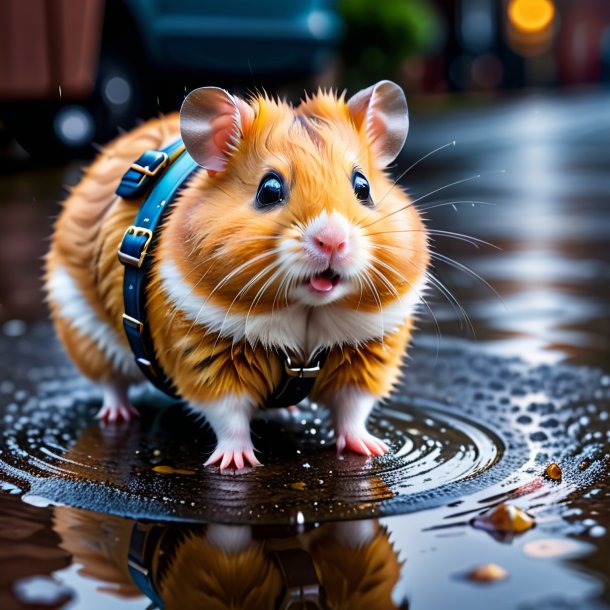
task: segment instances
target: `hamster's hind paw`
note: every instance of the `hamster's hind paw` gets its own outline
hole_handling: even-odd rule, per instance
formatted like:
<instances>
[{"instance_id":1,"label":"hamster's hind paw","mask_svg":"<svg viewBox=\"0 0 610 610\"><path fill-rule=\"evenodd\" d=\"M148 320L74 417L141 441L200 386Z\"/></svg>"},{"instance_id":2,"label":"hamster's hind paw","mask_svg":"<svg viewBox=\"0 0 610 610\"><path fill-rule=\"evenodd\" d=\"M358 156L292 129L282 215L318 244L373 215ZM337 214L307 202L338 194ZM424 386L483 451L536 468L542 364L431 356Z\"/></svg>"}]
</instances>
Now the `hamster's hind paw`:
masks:
<instances>
[{"instance_id":1,"label":"hamster's hind paw","mask_svg":"<svg viewBox=\"0 0 610 610\"><path fill-rule=\"evenodd\" d=\"M139 412L133 407L127 403L123 404L106 404L100 408L95 417L105 423L113 423L130 422L132 419L140 417Z\"/></svg>"},{"instance_id":2,"label":"hamster's hind paw","mask_svg":"<svg viewBox=\"0 0 610 610\"><path fill-rule=\"evenodd\" d=\"M342 433L337 433L336 443L337 455L341 455L345 449L349 450L356 453L367 456L380 456L386 454L389 450L388 446L382 441L369 433L365 429L357 433L350 432Z\"/></svg>"},{"instance_id":3,"label":"hamster's hind paw","mask_svg":"<svg viewBox=\"0 0 610 610\"><path fill-rule=\"evenodd\" d=\"M220 462L220 471L231 469L236 471L240 471L249 465L252 466L260 466L261 464L254 454L254 448L251 443L244 445L238 445L226 443L219 443L215 450L205 463L204 466L209 466Z\"/></svg>"}]
</instances>

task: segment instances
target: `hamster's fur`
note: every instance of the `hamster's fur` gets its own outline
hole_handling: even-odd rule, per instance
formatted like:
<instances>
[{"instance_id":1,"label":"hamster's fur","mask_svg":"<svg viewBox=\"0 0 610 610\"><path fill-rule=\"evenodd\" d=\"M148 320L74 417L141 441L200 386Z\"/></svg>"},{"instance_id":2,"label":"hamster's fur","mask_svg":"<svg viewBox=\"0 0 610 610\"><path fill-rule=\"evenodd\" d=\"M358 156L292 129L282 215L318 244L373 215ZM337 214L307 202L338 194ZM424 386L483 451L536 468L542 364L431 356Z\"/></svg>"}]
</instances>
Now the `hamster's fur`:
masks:
<instances>
[{"instance_id":1,"label":"hamster's fur","mask_svg":"<svg viewBox=\"0 0 610 610\"><path fill-rule=\"evenodd\" d=\"M142 200L126 200L114 194L123 173L145 149L161 149L182 135L189 154L202 166L179 195L157 236L147 294L147 311L157 360L191 408L205 417L217 436L217 446L207 463L239 469L258 463L250 436L250 420L279 382L283 363L276 350L284 350L305 361L321 348L328 348L328 356L310 396L329 407L334 421L338 453L348 449L366 455L386 453L387 447L366 430L365 422L375 402L388 395L396 381L412 329L414 308L420 302L429 258L426 232L415 206L384 170L403 147L408 127L407 106L401 88L385 80L347 99L322 91L294 106L259 94L247 102L211 86L190 93L179 114L153 120L107 145L70 194L57 221L46 265L46 290L57 333L78 369L105 389L100 417L111 421L128 420L138 413L127 403L127 385L142 380L123 332L123 269L116 252L127 226L132 225ZM266 205L274 191L279 201Z\"/></svg>"}]
</instances>

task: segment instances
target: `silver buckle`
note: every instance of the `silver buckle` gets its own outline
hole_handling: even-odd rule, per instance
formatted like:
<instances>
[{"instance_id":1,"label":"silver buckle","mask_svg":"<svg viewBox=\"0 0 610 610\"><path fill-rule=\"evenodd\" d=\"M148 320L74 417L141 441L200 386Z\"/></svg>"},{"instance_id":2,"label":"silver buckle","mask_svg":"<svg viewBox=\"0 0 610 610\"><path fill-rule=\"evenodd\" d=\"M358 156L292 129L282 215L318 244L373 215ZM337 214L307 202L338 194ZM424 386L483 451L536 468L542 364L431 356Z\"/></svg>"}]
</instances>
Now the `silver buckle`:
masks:
<instances>
[{"instance_id":1,"label":"silver buckle","mask_svg":"<svg viewBox=\"0 0 610 610\"><path fill-rule=\"evenodd\" d=\"M316 378L321 369L321 364L319 360L315 366L294 366L288 354L285 354L285 370L288 375L292 377L299 378Z\"/></svg>"}]
</instances>

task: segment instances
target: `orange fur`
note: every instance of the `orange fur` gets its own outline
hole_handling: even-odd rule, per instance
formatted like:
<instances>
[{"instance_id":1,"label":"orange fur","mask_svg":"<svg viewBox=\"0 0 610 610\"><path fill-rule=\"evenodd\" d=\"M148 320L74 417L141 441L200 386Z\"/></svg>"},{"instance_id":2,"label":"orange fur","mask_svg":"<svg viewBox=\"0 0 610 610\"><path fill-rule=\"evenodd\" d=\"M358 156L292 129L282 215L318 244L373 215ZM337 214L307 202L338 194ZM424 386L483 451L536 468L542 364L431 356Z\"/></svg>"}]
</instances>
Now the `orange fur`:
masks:
<instances>
[{"instance_id":1,"label":"orange fur","mask_svg":"<svg viewBox=\"0 0 610 610\"><path fill-rule=\"evenodd\" d=\"M198 172L177 199L161 231L153 257L147 309L157 358L184 398L195 403L205 403L228 394L246 393L262 405L280 378L282 363L276 354L259 343L224 336L189 317L165 292L160 269L164 261L172 261L186 282L190 296L223 312L257 319L260 315L285 311L291 303L283 294L282 280L265 267L277 260L277 252L254 261L256 255L284 243L298 243L301 228L319 214L337 212L350 223L371 259L367 280L336 304L340 310L373 314L406 298L422 278L429 259L425 229L415 207L377 164L363 124L351 117L344 99L322 91L296 107L261 96L251 100L248 111L240 99L244 119L241 139L229 153L225 172ZM52 246L47 259L47 285L59 267L66 270L98 318L115 332L122 349L129 350L122 330L123 296L123 270L117 259L117 249L126 228L134 221L140 201L126 201L113 195L121 176L131 162L148 148L161 148L180 135L178 115L152 120L108 145L72 191L57 222ZM379 397L387 395L398 376L403 353L409 343L413 322L408 316L401 325L375 340L334 346L314 390L314 398L322 399L349 384ZM108 355L74 327L51 295L50 304L57 331L70 355L82 372L98 382L113 378L115 373ZM271 169L284 175L290 195L284 206L262 213L252 205L261 177ZM356 167L369 179L375 208L367 208L355 199L350 176ZM225 281L226 276L246 262L248 266Z\"/></svg>"},{"instance_id":2,"label":"orange fur","mask_svg":"<svg viewBox=\"0 0 610 610\"><path fill-rule=\"evenodd\" d=\"M229 553L212 545L202 536L191 533L184 537L176 549L160 583L160 593L168 610L182 610L188 608L204 608L212 610L273 610L282 591L282 577L276 564L267 556L261 543L252 542L244 550Z\"/></svg>"},{"instance_id":3,"label":"orange fur","mask_svg":"<svg viewBox=\"0 0 610 610\"><path fill-rule=\"evenodd\" d=\"M98 590L111 595L123 598L140 597L142 593L133 581L128 571L126 559L129 553L130 538L133 527L132 521L111 515L101 515L88 511L60 505L53 508L53 529L61 536L61 547L71 554L73 563L82 565L78 571L80 575L103 583Z\"/></svg>"},{"instance_id":4,"label":"orange fur","mask_svg":"<svg viewBox=\"0 0 610 610\"><path fill-rule=\"evenodd\" d=\"M372 539L363 544L356 546L337 540L329 540L329 536L325 529L332 528L333 524L322 527L309 548L322 585L326 593L327 607L331 610L357 610L361 609L396 610L397 606L392 599L392 592L399 579L401 566L386 529L382 527L376 521L375 526L376 532Z\"/></svg>"},{"instance_id":5,"label":"orange fur","mask_svg":"<svg viewBox=\"0 0 610 610\"><path fill-rule=\"evenodd\" d=\"M81 293L100 319L115 328L125 349L129 349L122 328L121 317L123 312L122 295L122 270L117 260L117 249L126 227L131 224L137 213L140 201L127 202L116 196L115 191L127 167L145 150L165 146L179 135L178 115L148 122L132 132L123 135L108 145L93 164L84 173L83 179L72 190L56 223L51 248L47 256L45 276L48 288L50 277L60 264L65 268L76 283ZM70 321L61 316L56 303L50 298L51 312L58 334L72 359L84 374L96 381L107 380L114 375L111 363L92 342L75 331Z\"/></svg>"}]
</instances>

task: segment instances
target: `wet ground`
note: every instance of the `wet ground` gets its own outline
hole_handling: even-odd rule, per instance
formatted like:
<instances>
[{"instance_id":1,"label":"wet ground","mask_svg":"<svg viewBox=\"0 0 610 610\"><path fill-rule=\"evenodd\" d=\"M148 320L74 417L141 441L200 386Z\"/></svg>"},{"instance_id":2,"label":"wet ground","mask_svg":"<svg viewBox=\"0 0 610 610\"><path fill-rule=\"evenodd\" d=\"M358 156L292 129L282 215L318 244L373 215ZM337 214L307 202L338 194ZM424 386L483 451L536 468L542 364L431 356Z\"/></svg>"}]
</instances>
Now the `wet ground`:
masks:
<instances>
[{"instance_id":1,"label":"wet ground","mask_svg":"<svg viewBox=\"0 0 610 610\"><path fill-rule=\"evenodd\" d=\"M36 286L39 262L62 184L74 182L79 164L49 170L10 160L10 172L0 180L0 287L2 330L0 341L0 470L5 492L0 492L0 608L145 609L153 602L166 608L288 607L289 601L303 596L328 608L498 608L517 609L610 608L610 488L608 475L610 386L610 247L610 93L590 92L551 98L531 94L512 101L463 103L412 109L412 132L398 169L405 169L435 148L450 144L415 165L402 179L435 231L436 274L458 302L436 290L429 303L437 322L424 310L403 387L370 424L392 446L391 455L374 461L353 456L336 462L323 408L314 405L295 414L255 424L265 467L237 478L201 468L213 440L178 407L161 402L144 389L135 399L148 410L135 426L108 430L93 420L98 393L72 370L53 340ZM535 526L520 533L485 528L484 516L504 502L524 510L534 518ZM497 563L491 581L472 580L472 569ZM443 230L474 236L495 245L475 244ZM552 462L562 469L558 480L544 474Z\"/></svg>"}]
</instances>

